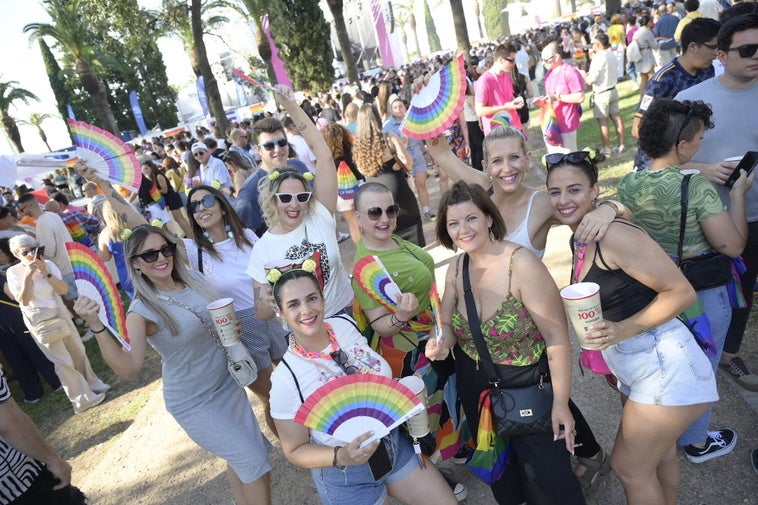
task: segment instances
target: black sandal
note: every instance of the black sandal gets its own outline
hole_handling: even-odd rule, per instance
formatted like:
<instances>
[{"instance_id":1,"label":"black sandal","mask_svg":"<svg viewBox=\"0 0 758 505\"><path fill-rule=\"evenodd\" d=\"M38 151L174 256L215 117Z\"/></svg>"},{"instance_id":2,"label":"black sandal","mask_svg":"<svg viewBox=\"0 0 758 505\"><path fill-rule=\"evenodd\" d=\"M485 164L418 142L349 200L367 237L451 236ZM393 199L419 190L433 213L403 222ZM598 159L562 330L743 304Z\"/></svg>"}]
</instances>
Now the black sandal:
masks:
<instances>
[{"instance_id":1,"label":"black sandal","mask_svg":"<svg viewBox=\"0 0 758 505\"><path fill-rule=\"evenodd\" d=\"M577 463L585 468L585 472L581 476L577 476L581 483L582 487L585 492L589 492L593 490L599 482L599 477L608 475L610 471L610 459L601 447L599 454L600 458L596 459L576 456Z\"/></svg>"}]
</instances>

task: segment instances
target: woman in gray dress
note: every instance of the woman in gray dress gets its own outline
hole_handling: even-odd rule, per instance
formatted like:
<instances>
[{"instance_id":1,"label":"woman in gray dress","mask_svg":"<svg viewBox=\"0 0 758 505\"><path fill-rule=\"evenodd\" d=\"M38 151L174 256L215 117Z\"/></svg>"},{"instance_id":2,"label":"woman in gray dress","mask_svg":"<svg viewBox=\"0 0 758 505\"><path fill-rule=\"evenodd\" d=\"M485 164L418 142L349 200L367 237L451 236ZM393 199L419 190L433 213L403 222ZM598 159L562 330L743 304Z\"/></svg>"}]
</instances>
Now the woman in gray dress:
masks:
<instances>
[{"instance_id":1,"label":"woman in gray dress","mask_svg":"<svg viewBox=\"0 0 758 505\"><path fill-rule=\"evenodd\" d=\"M119 346L98 318L99 305L86 297L79 297L74 306L75 311L85 320L94 334L105 361L121 377L128 378L136 375L144 361L148 343L162 356L162 372L165 404L168 411L191 438L200 446L227 461L227 471L237 505L270 504L270 463L267 456L272 446L263 436L245 393L233 380L227 370L226 356L205 328L213 323L206 307L216 297L208 288L202 274L189 272L186 267L186 259L172 237L156 227L144 225L135 228L125 243L125 255L136 295L127 315L128 334L131 344L130 352Z\"/></svg>"}]
</instances>

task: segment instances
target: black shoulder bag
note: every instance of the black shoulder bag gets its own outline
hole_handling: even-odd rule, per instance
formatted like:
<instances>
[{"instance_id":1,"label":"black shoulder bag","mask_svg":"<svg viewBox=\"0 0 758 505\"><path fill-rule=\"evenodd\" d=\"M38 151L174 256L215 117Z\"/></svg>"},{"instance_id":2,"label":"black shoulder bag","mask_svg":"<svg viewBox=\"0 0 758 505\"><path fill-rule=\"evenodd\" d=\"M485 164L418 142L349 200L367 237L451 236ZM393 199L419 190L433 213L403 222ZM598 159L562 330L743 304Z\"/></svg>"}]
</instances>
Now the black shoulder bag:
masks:
<instances>
[{"instance_id":1,"label":"black shoulder bag","mask_svg":"<svg viewBox=\"0 0 758 505\"><path fill-rule=\"evenodd\" d=\"M683 177L681 188L681 215L677 254L678 266L696 291L708 289L724 285L733 280L730 258L715 251L682 260L684 235L687 215L689 183L692 174L688 174Z\"/></svg>"},{"instance_id":2,"label":"black shoulder bag","mask_svg":"<svg viewBox=\"0 0 758 505\"><path fill-rule=\"evenodd\" d=\"M531 435L552 433L552 416L553 393L551 383L544 380L548 374L546 370L540 370L540 380L537 384L520 388L505 388L500 385L501 378L493 362L481 331L481 325L471 288L468 269L469 259L467 254L463 257L463 288L468 321L481 363L492 387L487 392L492 404L493 426L499 436L508 436Z\"/></svg>"}]
</instances>

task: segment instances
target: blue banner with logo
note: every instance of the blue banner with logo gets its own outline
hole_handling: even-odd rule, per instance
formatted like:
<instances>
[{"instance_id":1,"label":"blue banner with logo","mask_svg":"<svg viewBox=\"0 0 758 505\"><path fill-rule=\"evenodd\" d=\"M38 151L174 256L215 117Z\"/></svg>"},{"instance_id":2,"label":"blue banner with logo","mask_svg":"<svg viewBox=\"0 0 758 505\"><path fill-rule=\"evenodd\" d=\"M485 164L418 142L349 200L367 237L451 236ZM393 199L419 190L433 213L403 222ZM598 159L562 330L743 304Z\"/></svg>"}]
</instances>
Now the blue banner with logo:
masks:
<instances>
[{"instance_id":1,"label":"blue banner with logo","mask_svg":"<svg viewBox=\"0 0 758 505\"><path fill-rule=\"evenodd\" d=\"M209 110L208 103L205 91L205 87L203 75L197 78L197 85L196 83L197 89L198 99L200 103L204 116L209 116Z\"/></svg>"},{"instance_id":2,"label":"blue banner with logo","mask_svg":"<svg viewBox=\"0 0 758 505\"><path fill-rule=\"evenodd\" d=\"M145 123L144 118L136 91L132 90L129 94L130 103L134 117L141 135L145 135L148 130Z\"/></svg>"}]
</instances>

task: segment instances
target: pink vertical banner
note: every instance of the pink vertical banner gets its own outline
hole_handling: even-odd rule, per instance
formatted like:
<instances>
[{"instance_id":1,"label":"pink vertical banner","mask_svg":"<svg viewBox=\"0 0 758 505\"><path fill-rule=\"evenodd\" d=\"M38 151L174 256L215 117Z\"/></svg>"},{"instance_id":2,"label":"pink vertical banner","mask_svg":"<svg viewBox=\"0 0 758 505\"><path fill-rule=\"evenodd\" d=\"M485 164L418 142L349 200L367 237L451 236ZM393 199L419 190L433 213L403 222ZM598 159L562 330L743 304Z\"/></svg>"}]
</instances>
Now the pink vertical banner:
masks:
<instances>
[{"instance_id":1,"label":"pink vertical banner","mask_svg":"<svg viewBox=\"0 0 758 505\"><path fill-rule=\"evenodd\" d=\"M382 59L384 67L394 67L395 63L390 41L387 33L382 6L382 0L371 0L371 6L372 16L375 26L379 51Z\"/></svg>"},{"instance_id":2,"label":"pink vertical banner","mask_svg":"<svg viewBox=\"0 0 758 505\"><path fill-rule=\"evenodd\" d=\"M269 43L272 55L271 60L278 84L284 85L294 89L293 85L284 67L284 63L278 56L279 50L271 36L268 15L264 15L262 22L262 27Z\"/></svg>"}]
</instances>

